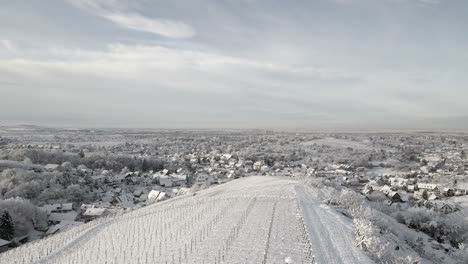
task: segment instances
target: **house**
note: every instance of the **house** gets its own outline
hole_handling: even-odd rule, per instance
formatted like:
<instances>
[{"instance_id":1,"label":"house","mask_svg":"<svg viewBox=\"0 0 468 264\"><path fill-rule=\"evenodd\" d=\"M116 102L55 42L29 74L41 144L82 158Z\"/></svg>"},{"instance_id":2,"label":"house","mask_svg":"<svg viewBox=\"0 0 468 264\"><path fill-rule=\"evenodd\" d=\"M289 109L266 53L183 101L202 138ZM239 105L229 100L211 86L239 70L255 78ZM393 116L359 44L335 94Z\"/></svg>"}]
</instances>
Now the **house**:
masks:
<instances>
[{"instance_id":1,"label":"house","mask_svg":"<svg viewBox=\"0 0 468 264\"><path fill-rule=\"evenodd\" d=\"M138 189L133 192L134 200L135 201L145 202L147 200L147 196L144 190L142 189Z\"/></svg>"},{"instance_id":2,"label":"house","mask_svg":"<svg viewBox=\"0 0 468 264\"><path fill-rule=\"evenodd\" d=\"M110 212L105 208L89 208L82 214L81 218L86 222L92 221L92 220L109 215Z\"/></svg>"},{"instance_id":3,"label":"house","mask_svg":"<svg viewBox=\"0 0 468 264\"><path fill-rule=\"evenodd\" d=\"M107 192L102 196L101 201L104 202L111 203L113 201L114 197L114 193L113 193L109 191Z\"/></svg>"},{"instance_id":4,"label":"house","mask_svg":"<svg viewBox=\"0 0 468 264\"><path fill-rule=\"evenodd\" d=\"M261 166L260 171L263 172L267 172L269 169L270 168L266 165L262 165L264 166Z\"/></svg>"},{"instance_id":5,"label":"house","mask_svg":"<svg viewBox=\"0 0 468 264\"><path fill-rule=\"evenodd\" d=\"M260 171L262 167L264 164L264 162L262 161L258 161L254 163L253 166L253 170L256 171Z\"/></svg>"},{"instance_id":6,"label":"house","mask_svg":"<svg viewBox=\"0 0 468 264\"><path fill-rule=\"evenodd\" d=\"M11 243L10 241L5 241L7 240L0 239L0 253L2 253L8 250L8 248Z\"/></svg>"},{"instance_id":7,"label":"house","mask_svg":"<svg viewBox=\"0 0 468 264\"><path fill-rule=\"evenodd\" d=\"M96 207L94 205L90 204L82 204L80 207L80 213L82 214L89 208L91 208Z\"/></svg>"},{"instance_id":8,"label":"house","mask_svg":"<svg viewBox=\"0 0 468 264\"><path fill-rule=\"evenodd\" d=\"M226 161L232 158L232 154L222 154L221 158L224 160L226 160Z\"/></svg>"},{"instance_id":9,"label":"house","mask_svg":"<svg viewBox=\"0 0 468 264\"><path fill-rule=\"evenodd\" d=\"M439 194L443 193L443 187L440 186L436 184L432 184L418 183L418 189L422 189L434 192L434 193Z\"/></svg>"},{"instance_id":10,"label":"house","mask_svg":"<svg viewBox=\"0 0 468 264\"><path fill-rule=\"evenodd\" d=\"M384 192L383 193L388 195L388 192L389 194L392 190L390 186L386 185L382 186L384 187L381 187L380 191Z\"/></svg>"},{"instance_id":11,"label":"house","mask_svg":"<svg viewBox=\"0 0 468 264\"><path fill-rule=\"evenodd\" d=\"M187 177L186 175L178 174L171 174L170 178L172 179L173 185L180 185L186 183Z\"/></svg>"},{"instance_id":12,"label":"house","mask_svg":"<svg viewBox=\"0 0 468 264\"><path fill-rule=\"evenodd\" d=\"M365 184L369 182L370 182L368 178L367 177L363 175L359 175L357 178L361 184Z\"/></svg>"},{"instance_id":13,"label":"house","mask_svg":"<svg viewBox=\"0 0 468 264\"><path fill-rule=\"evenodd\" d=\"M351 165L347 164L341 164L339 165L338 165L336 169L338 170L339 168L339 170L352 171L353 169L353 167Z\"/></svg>"},{"instance_id":14,"label":"house","mask_svg":"<svg viewBox=\"0 0 468 264\"><path fill-rule=\"evenodd\" d=\"M83 222L71 221L63 221L60 223L50 227L46 233L46 236L56 234L56 233L65 231L77 226L84 224Z\"/></svg>"},{"instance_id":15,"label":"house","mask_svg":"<svg viewBox=\"0 0 468 264\"><path fill-rule=\"evenodd\" d=\"M399 177L392 177L388 180L390 181L390 185L399 188L406 187L408 184L408 179L406 179Z\"/></svg>"},{"instance_id":16,"label":"house","mask_svg":"<svg viewBox=\"0 0 468 264\"><path fill-rule=\"evenodd\" d=\"M159 178L159 182L160 186L167 187L171 187L173 186L172 181L172 179L167 176L163 175L162 174Z\"/></svg>"},{"instance_id":17,"label":"house","mask_svg":"<svg viewBox=\"0 0 468 264\"><path fill-rule=\"evenodd\" d=\"M144 193L144 191L140 189L139 190L135 190L133 193L134 196L138 198Z\"/></svg>"},{"instance_id":18,"label":"house","mask_svg":"<svg viewBox=\"0 0 468 264\"><path fill-rule=\"evenodd\" d=\"M132 174L128 173L130 174L125 175L124 182L128 185L133 185L135 184L135 180Z\"/></svg>"},{"instance_id":19,"label":"house","mask_svg":"<svg viewBox=\"0 0 468 264\"><path fill-rule=\"evenodd\" d=\"M415 185L409 185L408 184L407 189L409 192L413 192L417 190L417 186Z\"/></svg>"},{"instance_id":20,"label":"house","mask_svg":"<svg viewBox=\"0 0 468 264\"><path fill-rule=\"evenodd\" d=\"M91 178L95 183L99 184L104 183L105 179L106 181L106 176L102 175L94 175L96 176L91 176Z\"/></svg>"},{"instance_id":21,"label":"house","mask_svg":"<svg viewBox=\"0 0 468 264\"><path fill-rule=\"evenodd\" d=\"M51 211L54 213L66 213L72 211L73 211L73 204L71 203L65 203L63 204L59 204L61 205L57 208Z\"/></svg>"},{"instance_id":22,"label":"house","mask_svg":"<svg viewBox=\"0 0 468 264\"><path fill-rule=\"evenodd\" d=\"M345 185L350 186L359 186L360 184L359 180L355 178L353 178L346 180L344 183Z\"/></svg>"},{"instance_id":23,"label":"house","mask_svg":"<svg viewBox=\"0 0 468 264\"><path fill-rule=\"evenodd\" d=\"M166 193L164 192L159 191L155 190L152 190L148 195L147 202L148 204L151 203L163 200L166 196Z\"/></svg>"},{"instance_id":24,"label":"house","mask_svg":"<svg viewBox=\"0 0 468 264\"><path fill-rule=\"evenodd\" d=\"M393 202L401 202L403 201L400 194L398 192L394 191L390 191L387 195L391 200Z\"/></svg>"},{"instance_id":25,"label":"house","mask_svg":"<svg viewBox=\"0 0 468 264\"><path fill-rule=\"evenodd\" d=\"M111 181L112 180L118 183L122 183L125 182L126 175L122 174L118 174L120 175L115 175L111 177Z\"/></svg>"},{"instance_id":26,"label":"house","mask_svg":"<svg viewBox=\"0 0 468 264\"><path fill-rule=\"evenodd\" d=\"M452 205L445 203L438 209L440 212L444 212L442 213L447 214L451 213L455 211L455 209Z\"/></svg>"},{"instance_id":27,"label":"house","mask_svg":"<svg viewBox=\"0 0 468 264\"><path fill-rule=\"evenodd\" d=\"M57 212L57 210L59 210L61 206L60 204L47 204L45 205L44 205L40 207L39 208L43 211L48 215L49 215L53 212Z\"/></svg>"},{"instance_id":28,"label":"house","mask_svg":"<svg viewBox=\"0 0 468 264\"><path fill-rule=\"evenodd\" d=\"M48 164L44 166L44 169L47 171L51 172L57 170L60 165L56 164Z\"/></svg>"},{"instance_id":29,"label":"house","mask_svg":"<svg viewBox=\"0 0 468 264\"><path fill-rule=\"evenodd\" d=\"M362 194L367 195L371 194L374 190L372 186L370 185L365 185L362 191L361 192Z\"/></svg>"},{"instance_id":30,"label":"house","mask_svg":"<svg viewBox=\"0 0 468 264\"><path fill-rule=\"evenodd\" d=\"M429 195L428 200L431 201L437 200L440 198L435 194L437 193L429 193Z\"/></svg>"},{"instance_id":31,"label":"house","mask_svg":"<svg viewBox=\"0 0 468 264\"><path fill-rule=\"evenodd\" d=\"M455 194L455 190L452 188L444 188L444 195L450 197L450 196L454 196Z\"/></svg>"},{"instance_id":32,"label":"house","mask_svg":"<svg viewBox=\"0 0 468 264\"><path fill-rule=\"evenodd\" d=\"M71 212L63 213L51 213L48 218L48 221L53 224L57 224L63 221L73 221L77 218L78 214L78 213L74 211L69 211Z\"/></svg>"}]
</instances>

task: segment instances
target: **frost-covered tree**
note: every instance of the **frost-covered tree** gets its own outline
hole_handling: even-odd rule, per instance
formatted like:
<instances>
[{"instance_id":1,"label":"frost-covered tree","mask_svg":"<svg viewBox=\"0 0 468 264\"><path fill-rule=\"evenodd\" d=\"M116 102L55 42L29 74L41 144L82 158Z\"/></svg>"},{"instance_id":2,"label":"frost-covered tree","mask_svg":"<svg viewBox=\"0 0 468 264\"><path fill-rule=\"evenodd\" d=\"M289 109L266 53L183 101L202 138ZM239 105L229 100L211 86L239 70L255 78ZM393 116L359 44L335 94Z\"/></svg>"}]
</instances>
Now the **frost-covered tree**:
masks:
<instances>
[{"instance_id":1,"label":"frost-covered tree","mask_svg":"<svg viewBox=\"0 0 468 264\"><path fill-rule=\"evenodd\" d=\"M66 171L68 171L72 170L73 166L71 163L72 162L66 161L68 162L63 162L61 165L61 167Z\"/></svg>"},{"instance_id":2,"label":"frost-covered tree","mask_svg":"<svg viewBox=\"0 0 468 264\"><path fill-rule=\"evenodd\" d=\"M10 241L13 239L15 231L14 224L12 219L8 211L7 210L3 210L3 212L0 216L0 239Z\"/></svg>"}]
</instances>

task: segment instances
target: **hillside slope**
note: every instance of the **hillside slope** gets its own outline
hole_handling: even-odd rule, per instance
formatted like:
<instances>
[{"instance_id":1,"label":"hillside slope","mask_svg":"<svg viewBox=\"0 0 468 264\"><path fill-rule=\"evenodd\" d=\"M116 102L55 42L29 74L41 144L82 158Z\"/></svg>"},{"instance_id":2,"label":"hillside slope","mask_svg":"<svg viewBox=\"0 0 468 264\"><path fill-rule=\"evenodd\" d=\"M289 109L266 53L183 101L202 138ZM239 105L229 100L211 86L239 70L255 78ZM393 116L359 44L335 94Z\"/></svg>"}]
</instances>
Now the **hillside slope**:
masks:
<instances>
[{"instance_id":1,"label":"hillside slope","mask_svg":"<svg viewBox=\"0 0 468 264\"><path fill-rule=\"evenodd\" d=\"M0 263L175 263L283 263L286 258L292 259L294 263L311 263L313 255L318 263L372 263L366 255L352 245L352 232L350 224L341 216L325 208L320 207L320 203L313 194L287 179L268 177L249 177L230 182L198 193L194 196L184 196L146 207L124 215L91 222L64 233L19 248L0 255Z\"/></svg>"}]
</instances>

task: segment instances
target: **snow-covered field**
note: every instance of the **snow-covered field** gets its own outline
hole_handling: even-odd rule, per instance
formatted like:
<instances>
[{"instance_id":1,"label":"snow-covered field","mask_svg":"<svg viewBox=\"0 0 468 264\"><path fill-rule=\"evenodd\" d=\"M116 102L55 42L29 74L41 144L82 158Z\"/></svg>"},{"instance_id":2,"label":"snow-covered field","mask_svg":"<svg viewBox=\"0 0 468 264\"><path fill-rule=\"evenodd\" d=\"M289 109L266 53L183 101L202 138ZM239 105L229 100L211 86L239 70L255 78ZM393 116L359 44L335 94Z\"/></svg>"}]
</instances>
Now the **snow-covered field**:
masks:
<instances>
[{"instance_id":1,"label":"snow-covered field","mask_svg":"<svg viewBox=\"0 0 468 264\"><path fill-rule=\"evenodd\" d=\"M285 263L286 257L294 261L291 263L312 263L312 256L320 263L371 263L368 257L353 245L351 222L341 215L326 207L321 206L320 200L310 191L299 186L289 179L269 177L250 177L237 180L191 195L183 196L140 209L124 215L91 222L50 238L28 244L0 255L0 263L168 263Z\"/></svg>"},{"instance_id":2,"label":"snow-covered field","mask_svg":"<svg viewBox=\"0 0 468 264\"><path fill-rule=\"evenodd\" d=\"M305 146L316 144L319 145L327 145L336 148L348 148L348 147L359 150L365 150L372 149L372 146L364 143L365 142L359 142L350 140L340 139L339 139L328 137L329 138L325 138L313 140L301 143Z\"/></svg>"}]
</instances>

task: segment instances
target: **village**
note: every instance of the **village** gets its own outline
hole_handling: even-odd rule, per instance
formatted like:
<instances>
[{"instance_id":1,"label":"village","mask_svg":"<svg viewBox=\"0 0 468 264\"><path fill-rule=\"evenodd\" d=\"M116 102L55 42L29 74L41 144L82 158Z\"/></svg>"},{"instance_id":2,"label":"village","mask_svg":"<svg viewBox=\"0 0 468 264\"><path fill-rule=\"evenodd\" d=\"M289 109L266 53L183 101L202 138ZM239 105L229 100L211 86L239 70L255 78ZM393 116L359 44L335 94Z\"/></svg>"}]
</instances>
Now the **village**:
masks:
<instances>
[{"instance_id":1,"label":"village","mask_svg":"<svg viewBox=\"0 0 468 264\"><path fill-rule=\"evenodd\" d=\"M72 139L67 131L56 132L56 136L45 140L42 133L21 131L3 140L1 167L2 171L2 195L5 202L28 204L37 213L24 220L13 217L18 223L17 235L10 241L0 241L0 252L22 244L61 233L94 220L127 213L152 204L183 195L196 195L198 191L244 177L255 176L267 176L288 177L299 181L305 178L318 180L323 184L338 190L345 189L351 190L365 198L371 204L384 205L395 210L406 210L410 208L422 208L448 216L466 217L468 186L465 178L468 164L464 151L467 145L466 138L458 135L445 139L446 135L358 134L277 133L269 131L229 132L154 132L156 136L115 130L109 137L103 130L90 133L79 133L79 137ZM21 214L11 209L12 213L16 217ZM33 223L21 228L24 222ZM14 186L7 182L17 182Z\"/></svg>"}]
</instances>

